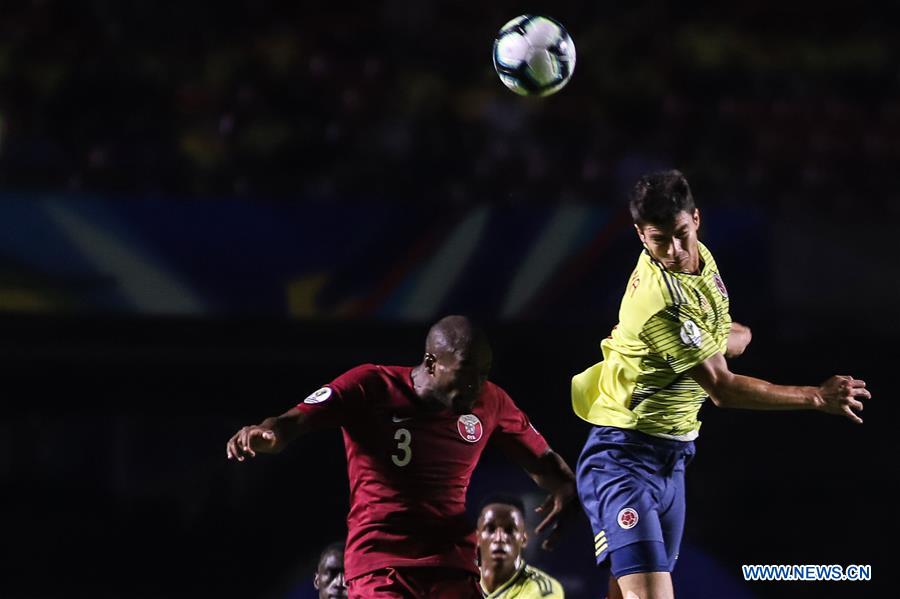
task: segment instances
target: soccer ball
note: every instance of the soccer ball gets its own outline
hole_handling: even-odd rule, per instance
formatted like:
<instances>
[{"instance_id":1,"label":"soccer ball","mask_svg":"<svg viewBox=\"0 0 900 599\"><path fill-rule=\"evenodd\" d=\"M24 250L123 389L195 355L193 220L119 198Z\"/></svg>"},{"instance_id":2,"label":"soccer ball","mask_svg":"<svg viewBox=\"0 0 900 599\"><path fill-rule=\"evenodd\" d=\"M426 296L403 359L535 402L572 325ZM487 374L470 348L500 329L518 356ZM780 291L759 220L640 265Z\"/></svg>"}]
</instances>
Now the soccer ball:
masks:
<instances>
[{"instance_id":1,"label":"soccer ball","mask_svg":"<svg viewBox=\"0 0 900 599\"><path fill-rule=\"evenodd\" d=\"M563 26L552 18L542 16L522 15L505 24L496 37L493 50L493 60L495 69L502 82L511 90L519 95L545 96L555 93L565 86L571 77L575 67L576 55L573 41Z\"/></svg>"}]
</instances>

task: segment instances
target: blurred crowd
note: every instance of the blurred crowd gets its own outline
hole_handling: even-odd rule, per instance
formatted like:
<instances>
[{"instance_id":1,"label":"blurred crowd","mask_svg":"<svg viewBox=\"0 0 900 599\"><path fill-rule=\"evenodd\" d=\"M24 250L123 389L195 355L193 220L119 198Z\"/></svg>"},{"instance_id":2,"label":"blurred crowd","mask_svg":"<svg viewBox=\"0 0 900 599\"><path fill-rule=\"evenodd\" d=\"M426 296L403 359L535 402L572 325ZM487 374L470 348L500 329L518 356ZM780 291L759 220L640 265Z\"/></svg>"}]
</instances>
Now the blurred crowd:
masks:
<instances>
[{"instance_id":1,"label":"blurred crowd","mask_svg":"<svg viewBox=\"0 0 900 599\"><path fill-rule=\"evenodd\" d=\"M569 28L579 55L573 79L563 91L548 99L519 98L500 85L490 64L493 35L521 9L513 1L481 4L395 0L365 4L259 2L181 3L36 0L5 9L0 25L0 186L7 189L212 198L246 196L282 199L372 199L449 204L619 200L636 174L661 165L684 169L705 200L721 203L806 204L838 210L850 202L878 199L895 206L900 185L900 60L895 50L899 21L878 4L856 6L853 13L805 0L785 4L769 0L746 6L711 2L554 3L549 13Z\"/></svg>"}]
</instances>

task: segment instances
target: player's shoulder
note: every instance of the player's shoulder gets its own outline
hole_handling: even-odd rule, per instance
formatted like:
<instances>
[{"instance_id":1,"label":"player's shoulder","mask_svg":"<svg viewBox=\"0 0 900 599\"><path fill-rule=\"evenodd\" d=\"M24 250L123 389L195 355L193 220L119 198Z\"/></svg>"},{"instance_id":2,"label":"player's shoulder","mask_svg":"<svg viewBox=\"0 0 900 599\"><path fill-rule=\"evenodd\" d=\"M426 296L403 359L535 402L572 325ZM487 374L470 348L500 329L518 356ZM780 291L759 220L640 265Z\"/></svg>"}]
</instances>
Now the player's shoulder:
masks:
<instances>
[{"instance_id":1,"label":"player's shoulder","mask_svg":"<svg viewBox=\"0 0 900 599\"><path fill-rule=\"evenodd\" d=\"M564 597L564 592L562 586L559 581L540 569L530 565L526 565L524 575L524 579L532 592L527 596L543 599L555 599Z\"/></svg>"},{"instance_id":2,"label":"player's shoulder","mask_svg":"<svg viewBox=\"0 0 900 599\"><path fill-rule=\"evenodd\" d=\"M650 318L661 312L669 311L681 301L679 282L659 262L654 260L645 249L641 254L637 265L631 275L623 300L621 310L621 319L627 322L639 330Z\"/></svg>"},{"instance_id":3,"label":"player's shoulder","mask_svg":"<svg viewBox=\"0 0 900 599\"><path fill-rule=\"evenodd\" d=\"M352 368L339 376L326 386L331 388L339 396L346 400L351 398L379 404L397 397L405 397L411 392L412 386L410 378L411 367L389 366L367 363Z\"/></svg>"},{"instance_id":4,"label":"player's shoulder","mask_svg":"<svg viewBox=\"0 0 900 599\"><path fill-rule=\"evenodd\" d=\"M706 245L698 241L698 248L702 259L704 263L711 267L715 270L717 270L716 262L714 257L712 253Z\"/></svg>"},{"instance_id":5,"label":"player's shoulder","mask_svg":"<svg viewBox=\"0 0 900 599\"><path fill-rule=\"evenodd\" d=\"M332 382L331 386L344 388L352 386L358 386L364 389L382 388L389 385L391 381L398 383L403 381L403 367L397 367L366 363L354 367L343 373Z\"/></svg>"},{"instance_id":6,"label":"player's shoulder","mask_svg":"<svg viewBox=\"0 0 900 599\"><path fill-rule=\"evenodd\" d=\"M490 380L486 380L482 388L488 393L494 395L500 394L501 395L508 395L506 391L498 384Z\"/></svg>"},{"instance_id":7,"label":"player's shoulder","mask_svg":"<svg viewBox=\"0 0 900 599\"><path fill-rule=\"evenodd\" d=\"M499 410L509 403L515 404L506 390L499 385L491 381L486 381L483 386L481 397L481 401L485 408L493 410Z\"/></svg>"},{"instance_id":8,"label":"player's shoulder","mask_svg":"<svg viewBox=\"0 0 900 599\"><path fill-rule=\"evenodd\" d=\"M517 405L508 393L500 386L490 381L486 381L482 388L481 394L473 409L473 413L486 418L485 423L498 422L502 419L513 416L522 412L521 408Z\"/></svg>"},{"instance_id":9,"label":"player's shoulder","mask_svg":"<svg viewBox=\"0 0 900 599\"><path fill-rule=\"evenodd\" d=\"M372 365L367 365L374 367L376 373L380 376L384 378L403 383L409 381L413 368L409 366Z\"/></svg>"},{"instance_id":10,"label":"player's shoulder","mask_svg":"<svg viewBox=\"0 0 900 599\"><path fill-rule=\"evenodd\" d=\"M358 381L381 376L381 370L383 367L377 364L365 363L356 366L346 371L338 377L338 379L348 381Z\"/></svg>"}]
</instances>

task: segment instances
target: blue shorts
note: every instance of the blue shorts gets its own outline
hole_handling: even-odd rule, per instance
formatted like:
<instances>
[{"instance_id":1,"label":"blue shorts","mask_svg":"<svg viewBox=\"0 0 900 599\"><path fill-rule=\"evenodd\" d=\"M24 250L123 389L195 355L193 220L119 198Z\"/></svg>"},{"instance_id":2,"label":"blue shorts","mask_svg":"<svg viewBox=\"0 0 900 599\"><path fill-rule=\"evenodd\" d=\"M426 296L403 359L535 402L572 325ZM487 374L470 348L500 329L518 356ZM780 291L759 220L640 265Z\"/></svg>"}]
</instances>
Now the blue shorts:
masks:
<instances>
[{"instance_id":1,"label":"blue shorts","mask_svg":"<svg viewBox=\"0 0 900 599\"><path fill-rule=\"evenodd\" d=\"M694 443L659 438L635 431L597 425L592 429L577 464L577 482L580 499L593 529L597 564L603 563L612 552L612 574L617 577L640 572L673 571L677 559L683 530L685 509L684 472L695 452Z\"/></svg>"}]
</instances>

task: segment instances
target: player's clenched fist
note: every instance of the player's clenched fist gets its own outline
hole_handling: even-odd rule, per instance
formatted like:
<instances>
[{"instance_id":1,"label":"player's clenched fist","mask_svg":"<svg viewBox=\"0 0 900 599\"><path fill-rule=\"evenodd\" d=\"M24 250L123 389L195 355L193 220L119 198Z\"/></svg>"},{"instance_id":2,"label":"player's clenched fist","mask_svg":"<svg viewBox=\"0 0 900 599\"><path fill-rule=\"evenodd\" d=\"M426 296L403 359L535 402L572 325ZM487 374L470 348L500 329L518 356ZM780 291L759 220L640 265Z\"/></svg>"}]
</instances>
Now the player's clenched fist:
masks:
<instances>
[{"instance_id":1,"label":"player's clenched fist","mask_svg":"<svg viewBox=\"0 0 900 599\"><path fill-rule=\"evenodd\" d=\"M228 442L226 448L226 452L228 459L236 459L241 462L247 457L255 457L257 451L265 453L272 452L275 448L277 444L276 434L272 429L256 425L242 427Z\"/></svg>"},{"instance_id":2,"label":"player's clenched fist","mask_svg":"<svg viewBox=\"0 0 900 599\"><path fill-rule=\"evenodd\" d=\"M835 375L824 382L819 388L819 397L821 401L819 409L828 413L844 416L860 424L864 421L855 413L865 409L860 399L871 399L871 393L867 390L865 381L848 376Z\"/></svg>"}]
</instances>

